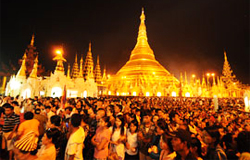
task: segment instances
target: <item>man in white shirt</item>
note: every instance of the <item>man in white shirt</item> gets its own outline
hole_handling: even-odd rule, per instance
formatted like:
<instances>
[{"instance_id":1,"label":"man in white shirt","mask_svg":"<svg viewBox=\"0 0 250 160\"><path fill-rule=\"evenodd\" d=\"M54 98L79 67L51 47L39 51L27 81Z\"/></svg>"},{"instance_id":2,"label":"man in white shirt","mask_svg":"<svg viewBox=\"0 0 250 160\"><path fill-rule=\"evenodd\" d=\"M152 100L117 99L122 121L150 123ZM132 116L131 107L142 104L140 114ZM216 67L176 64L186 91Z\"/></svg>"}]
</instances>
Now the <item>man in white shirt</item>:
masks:
<instances>
[{"instance_id":1,"label":"man in white shirt","mask_svg":"<svg viewBox=\"0 0 250 160\"><path fill-rule=\"evenodd\" d=\"M73 114L70 119L69 128L70 126L70 135L65 152L65 160L83 160L82 149L83 151L83 143L85 139L85 135L84 130L81 126L80 128L81 120L81 116L78 114Z\"/></svg>"}]
</instances>

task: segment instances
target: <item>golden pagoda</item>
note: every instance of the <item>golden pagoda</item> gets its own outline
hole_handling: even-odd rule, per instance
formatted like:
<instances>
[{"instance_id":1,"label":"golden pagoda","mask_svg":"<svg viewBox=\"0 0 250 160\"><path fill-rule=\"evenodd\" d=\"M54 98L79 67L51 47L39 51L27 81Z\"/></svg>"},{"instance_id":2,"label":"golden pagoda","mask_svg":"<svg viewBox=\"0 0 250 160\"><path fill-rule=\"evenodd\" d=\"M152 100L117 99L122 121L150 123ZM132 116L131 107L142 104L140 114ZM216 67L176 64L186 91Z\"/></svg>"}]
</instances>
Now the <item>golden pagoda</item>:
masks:
<instances>
[{"instance_id":1,"label":"golden pagoda","mask_svg":"<svg viewBox=\"0 0 250 160\"><path fill-rule=\"evenodd\" d=\"M108 92L112 95L129 95L136 96L140 95L149 96L162 96L170 94L169 88L173 85L173 81L175 84L179 84L179 81L162 66L155 58L154 52L150 47L148 43L147 35L146 31L144 10L143 9L141 14L140 19L141 20L138 33L137 42L134 48L131 53L129 61L110 79L109 79L107 87L108 87Z\"/></svg>"}]
</instances>

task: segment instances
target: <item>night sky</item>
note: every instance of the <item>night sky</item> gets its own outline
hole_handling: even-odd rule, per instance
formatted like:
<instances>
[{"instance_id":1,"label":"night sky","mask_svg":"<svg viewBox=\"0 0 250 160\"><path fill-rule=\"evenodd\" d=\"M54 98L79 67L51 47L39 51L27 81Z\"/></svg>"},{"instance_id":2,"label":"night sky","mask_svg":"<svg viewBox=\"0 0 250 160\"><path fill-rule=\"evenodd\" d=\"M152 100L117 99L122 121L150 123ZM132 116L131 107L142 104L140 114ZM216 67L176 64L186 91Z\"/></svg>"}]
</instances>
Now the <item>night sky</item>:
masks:
<instances>
[{"instance_id":1,"label":"night sky","mask_svg":"<svg viewBox=\"0 0 250 160\"><path fill-rule=\"evenodd\" d=\"M173 73L178 79L181 72L187 72L187 75L195 74L199 77L208 72L213 72L221 76L224 59L224 49L227 53L228 60L237 79L246 84L250 84L250 75L249 30L249 4L248 0L151 0L144 1L136 0L90 0L44 1L10 0L1 0L1 20L0 24L1 30L0 35L1 39L0 44L0 71L3 70L4 64L10 67L10 63L17 66L18 59L22 57L25 50L30 42L32 34L35 33L35 45L39 54L39 63L43 65L46 70L54 70L56 64L52 59L55 55L52 49L54 46L63 45L64 49L64 56L72 66L74 59L76 53L85 57L88 49L88 43L92 41L92 51L95 63L98 54L100 57L100 62L102 71L105 64L108 74L114 74L128 61L130 54L136 43L140 19L141 9L144 7L146 18L147 33L149 44L153 50L157 60L171 73Z\"/></svg>"}]
</instances>

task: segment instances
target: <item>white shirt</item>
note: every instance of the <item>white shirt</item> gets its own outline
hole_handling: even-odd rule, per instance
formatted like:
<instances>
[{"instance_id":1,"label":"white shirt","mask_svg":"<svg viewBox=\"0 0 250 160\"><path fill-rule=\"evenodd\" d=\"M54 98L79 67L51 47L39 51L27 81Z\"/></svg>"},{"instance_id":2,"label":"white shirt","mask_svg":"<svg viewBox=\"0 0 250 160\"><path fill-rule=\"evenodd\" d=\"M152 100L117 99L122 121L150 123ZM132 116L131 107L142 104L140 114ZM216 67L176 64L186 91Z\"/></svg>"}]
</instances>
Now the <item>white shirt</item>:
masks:
<instances>
[{"instance_id":1,"label":"white shirt","mask_svg":"<svg viewBox=\"0 0 250 160\"><path fill-rule=\"evenodd\" d=\"M74 158L74 160L83 160L82 149L83 151L83 143L85 139L85 133L83 128L81 127L79 127L79 129L77 131L70 135L70 137L67 143L66 149L65 152L65 160L68 160L70 156L71 155L75 155Z\"/></svg>"},{"instance_id":2,"label":"white shirt","mask_svg":"<svg viewBox=\"0 0 250 160\"><path fill-rule=\"evenodd\" d=\"M127 142L129 143L130 147L130 149L127 149L126 150L127 154L132 155L136 155L138 151L137 149L136 150L136 152L133 152L131 149L132 148L137 148L137 138L137 133L131 134L128 128L127 133Z\"/></svg>"}]
</instances>

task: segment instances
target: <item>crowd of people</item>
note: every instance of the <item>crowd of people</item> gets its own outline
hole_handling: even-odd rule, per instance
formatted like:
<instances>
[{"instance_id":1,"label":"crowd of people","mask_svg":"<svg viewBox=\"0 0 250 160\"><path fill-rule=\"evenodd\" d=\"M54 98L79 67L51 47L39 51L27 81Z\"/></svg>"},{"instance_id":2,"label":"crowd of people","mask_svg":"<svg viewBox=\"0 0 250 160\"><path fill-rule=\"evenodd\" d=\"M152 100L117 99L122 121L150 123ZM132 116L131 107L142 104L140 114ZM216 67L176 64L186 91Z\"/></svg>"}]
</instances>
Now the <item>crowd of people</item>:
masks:
<instances>
[{"instance_id":1,"label":"crowd of people","mask_svg":"<svg viewBox=\"0 0 250 160\"><path fill-rule=\"evenodd\" d=\"M218 100L219 107L217 109L214 105L213 99L197 97L196 98L172 97L110 97L88 98L68 98L65 103L62 103L60 98L43 97L39 97L24 99L17 97L2 96L0 99L0 142L1 146L0 151L0 160L35 160L103 160L175 160L195 160L215 160L238 159L243 160L250 159L250 113L244 111L244 103L242 98L222 98Z\"/></svg>"}]
</instances>

